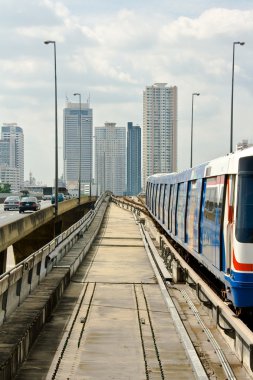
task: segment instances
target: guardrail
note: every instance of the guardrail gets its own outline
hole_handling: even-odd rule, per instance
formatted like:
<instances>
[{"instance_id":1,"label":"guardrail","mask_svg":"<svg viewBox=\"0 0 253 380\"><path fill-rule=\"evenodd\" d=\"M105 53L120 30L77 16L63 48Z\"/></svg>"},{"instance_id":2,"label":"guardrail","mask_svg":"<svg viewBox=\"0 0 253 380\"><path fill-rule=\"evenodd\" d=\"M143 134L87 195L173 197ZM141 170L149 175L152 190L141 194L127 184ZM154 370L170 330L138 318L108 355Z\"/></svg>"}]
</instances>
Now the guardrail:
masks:
<instances>
[{"instance_id":1,"label":"guardrail","mask_svg":"<svg viewBox=\"0 0 253 380\"><path fill-rule=\"evenodd\" d=\"M102 203L109 194L110 193L105 193L99 197L94 206L93 210L91 210L82 218L68 229L37 251L11 269L0 276L0 325L20 305L31 292L52 269L64 256L71 248L81 235L86 231L96 215Z\"/></svg>"}]
</instances>

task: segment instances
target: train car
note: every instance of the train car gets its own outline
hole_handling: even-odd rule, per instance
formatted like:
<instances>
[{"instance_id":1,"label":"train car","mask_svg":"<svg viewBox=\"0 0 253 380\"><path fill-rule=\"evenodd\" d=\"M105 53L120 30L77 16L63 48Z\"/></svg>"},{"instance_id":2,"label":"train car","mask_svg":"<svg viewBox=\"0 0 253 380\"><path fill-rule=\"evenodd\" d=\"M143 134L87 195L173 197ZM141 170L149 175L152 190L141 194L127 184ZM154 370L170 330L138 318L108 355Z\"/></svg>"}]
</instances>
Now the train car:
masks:
<instances>
[{"instance_id":1,"label":"train car","mask_svg":"<svg viewBox=\"0 0 253 380\"><path fill-rule=\"evenodd\" d=\"M149 211L167 233L190 254L202 264L217 278L224 284L226 299L231 301L236 309L253 307L253 148L249 148L215 159L180 173L162 174L156 174L149 177L147 181L146 192L146 201Z\"/></svg>"}]
</instances>

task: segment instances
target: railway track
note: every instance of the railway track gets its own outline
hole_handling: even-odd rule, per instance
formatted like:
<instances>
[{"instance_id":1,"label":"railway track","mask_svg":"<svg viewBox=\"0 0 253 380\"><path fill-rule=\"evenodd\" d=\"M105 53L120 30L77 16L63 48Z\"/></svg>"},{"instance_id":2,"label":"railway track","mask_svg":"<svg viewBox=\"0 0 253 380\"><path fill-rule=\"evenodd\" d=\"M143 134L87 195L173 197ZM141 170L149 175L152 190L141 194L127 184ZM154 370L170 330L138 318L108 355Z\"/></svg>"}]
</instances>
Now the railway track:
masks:
<instances>
[{"instance_id":1,"label":"railway track","mask_svg":"<svg viewBox=\"0 0 253 380\"><path fill-rule=\"evenodd\" d=\"M211 289L212 283L205 278L203 282L197 273L184 260L181 253L176 252L177 246L164 236L159 227L157 232L157 224L150 215L151 225L153 224L153 235L151 229L150 231L153 238L149 240L153 246L153 250L157 249L160 256L164 258L165 265L171 272L173 269L171 264L174 259L176 263L176 271L180 271L179 279L179 283L173 285L167 281L167 287L168 291L173 297L179 309L184 310L188 315L188 310L192 308L193 322L193 328L190 327L189 334L194 330L196 325L202 325L202 332L205 332L206 338L202 336L195 344L198 349L199 356L204 360L207 373L219 373L215 360L206 356L205 351L199 342L203 341L207 338L210 342L213 350L218 354L218 366L222 367L228 379L242 378L236 374L236 367L230 365L224 352L230 352L230 355L237 357L247 370L243 376L250 379L253 378L253 355L251 354L253 350L253 335L250 328L252 325L252 313L249 313L249 317L245 316L238 316L235 310L230 308L230 303L224 302L224 298L220 297L217 284L215 284L215 289ZM128 208L134 207L137 202L128 198L123 200L128 202ZM161 234L160 245L162 241L162 246L157 245L154 247L153 241L159 240L156 236ZM203 315L203 309L207 313L205 317L206 325L200 321L200 315ZM190 326L187 320L186 326ZM211 331L215 332L213 337ZM199 312L195 307L199 307ZM221 372L219 376L223 376ZM179 292L182 295L178 296ZM193 334L192 339L195 339ZM238 356L238 349L240 351Z\"/></svg>"},{"instance_id":2,"label":"railway track","mask_svg":"<svg viewBox=\"0 0 253 380\"><path fill-rule=\"evenodd\" d=\"M165 269L161 267L161 258L152 245L153 239L145 232L143 224L133 219L133 214L122 212L114 205L110 208L113 218L106 216L101 230L90 251L74 276L65 296L46 327L49 329L36 341L38 345L17 378L17 380L33 378L27 376L28 371L33 367L33 377L37 366L35 361L45 344L53 346L49 356L50 365L47 369L46 379L81 379L85 378L106 379L175 379L246 379L250 378L210 321L209 315L202 307L193 290L186 284L171 284ZM226 351L233 360L232 366L216 354ZM63 327L58 336L51 334L61 323ZM212 331L213 339L204 331ZM74 309L69 311L71 303ZM66 322L63 326L64 313ZM216 343L214 347L211 340ZM187 297L192 301L191 305Z\"/></svg>"},{"instance_id":3,"label":"railway track","mask_svg":"<svg viewBox=\"0 0 253 380\"><path fill-rule=\"evenodd\" d=\"M143 284L139 285L134 285L134 291L136 302L136 310L137 310L139 326L141 342L142 342L143 356L144 361L145 365L146 379L149 380L150 376L149 369L155 366L157 369L156 374L161 380L165 379L162 362L160 356L159 347L157 343L157 339L154 326L154 323L152 319L152 315L144 288ZM149 353L152 352L152 355ZM149 338L152 337L152 339Z\"/></svg>"}]
</instances>

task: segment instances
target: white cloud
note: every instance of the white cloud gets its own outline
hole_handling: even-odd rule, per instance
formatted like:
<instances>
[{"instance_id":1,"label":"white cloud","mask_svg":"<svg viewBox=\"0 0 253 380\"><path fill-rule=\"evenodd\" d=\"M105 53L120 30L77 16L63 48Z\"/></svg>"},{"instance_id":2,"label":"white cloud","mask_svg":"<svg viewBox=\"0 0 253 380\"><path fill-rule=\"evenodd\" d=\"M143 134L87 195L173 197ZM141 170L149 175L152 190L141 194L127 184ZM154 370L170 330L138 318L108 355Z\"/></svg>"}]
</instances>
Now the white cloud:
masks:
<instances>
[{"instance_id":1,"label":"white cloud","mask_svg":"<svg viewBox=\"0 0 253 380\"><path fill-rule=\"evenodd\" d=\"M228 10L230 9L215 8L204 11L198 18L181 17L163 28L161 33L164 39L168 39L175 42L178 39L183 37L209 40L216 36L226 36L240 34L244 31L253 31L253 10L249 10L245 11L237 9Z\"/></svg>"},{"instance_id":2,"label":"white cloud","mask_svg":"<svg viewBox=\"0 0 253 380\"><path fill-rule=\"evenodd\" d=\"M142 125L142 92L145 86L159 81L178 86L179 169L188 166L191 107L191 93L197 91L202 94L195 103L195 164L228 151L229 142L232 42L245 39L246 45L236 50L235 71L235 132L235 141L245 138L250 139L252 114L253 42L253 8L244 1L201 1L201 10L186 0L176 2L169 0L159 2L148 0L144 2L125 1L93 2L81 1L26 0L18 3L17 11L13 4L1 8L0 23L0 78L1 122L15 121L24 128L26 149L25 168L27 177L30 170L36 178L51 183L53 176L54 115L53 50L42 45L48 39L57 41L57 57L59 146L62 146L62 112L67 94L70 98L74 92L81 92L84 99L90 93L94 116L94 125L103 125L106 120L113 120L119 125L126 125L128 120ZM215 2L220 4L218 9L213 7ZM60 149L59 156L60 168L62 164ZM44 156L44 160L38 159L38 149L40 157ZM42 138L47 144L40 144ZM8 35L8 40L2 36ZM46 153L47 147L51 153Z\"/></svg>"}]
</instances>

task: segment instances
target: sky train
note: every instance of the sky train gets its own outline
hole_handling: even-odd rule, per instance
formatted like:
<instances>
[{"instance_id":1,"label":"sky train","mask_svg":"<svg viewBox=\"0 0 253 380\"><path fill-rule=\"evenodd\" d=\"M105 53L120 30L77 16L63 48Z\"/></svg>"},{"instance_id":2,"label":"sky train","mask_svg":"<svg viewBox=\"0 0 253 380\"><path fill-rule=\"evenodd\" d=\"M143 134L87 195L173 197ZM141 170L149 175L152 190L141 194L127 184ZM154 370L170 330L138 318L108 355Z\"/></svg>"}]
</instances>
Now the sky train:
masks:
<instances>
[{"instance_id":1,"label":"sky train","mask_svg":"<svg viewBox=\"0 0 253 380\"><path fill-rule=\"evenodd\" d=\"M251 147L208 162L179 173L163 174L154 174L147 179L146 194L146 203L150 212L167 233L201 263L224 284L227 299L231 301L235 308L244 308L253 307L253 148Z\"/></svg>"}]
</instances>

